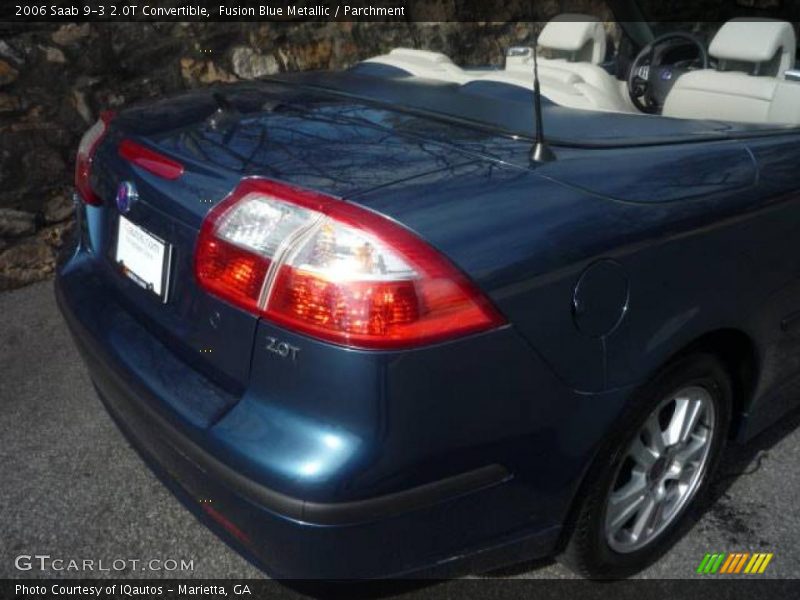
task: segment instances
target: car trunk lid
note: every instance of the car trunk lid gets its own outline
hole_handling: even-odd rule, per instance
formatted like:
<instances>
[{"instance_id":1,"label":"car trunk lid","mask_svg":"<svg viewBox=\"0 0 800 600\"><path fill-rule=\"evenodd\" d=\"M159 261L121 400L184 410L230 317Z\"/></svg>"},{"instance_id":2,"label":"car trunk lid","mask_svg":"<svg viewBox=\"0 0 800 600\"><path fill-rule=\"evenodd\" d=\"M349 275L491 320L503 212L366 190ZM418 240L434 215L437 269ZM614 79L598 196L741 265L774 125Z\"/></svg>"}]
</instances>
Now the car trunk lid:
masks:
<instances>
[{"instance_id":1,"label":"car trunk lid","mask_svg":"<svg viewBox=\"0 0 800 600\"><path fill-rule=\"evenodd\" d=\"M200 91L122 112L114 123L114 144L125 137L181 163L186 168L183 176L174 181L161 180L138 168L127 174L152 188L148 200L153 206L193 226L198 226L211 207L225 196L241 178L256 176L282 181L338 197L349 197L368 190L443 169L452 169L491 156L489 151L481 152L480 143L491 140L493 136L464 127L431 123L429 119L408 115L392 110L295 86L261 83L226 87L224 92ZM112 177L103 191L112 196L116 179ZM115 154L113 144L107 144L106 153Z\"/></svg>"},{"instance_id":2,"label":"car trunk lid","mask_svg":"<svg viewBox=\"0 0 800 600\"><path fill-rule=\"evenodd\" d=\"M244 177L264 177L319 191L335 197L348 197L428 173L460 168L480 160L473 152L429 141L416 132L395 130L392 111L376 109L367 120L357 113L364 108L319 97L287 98L289 87L276 94L272 86L245 87L221 101L210 92L196 93L124 112L117 117L95 155L92 170L92 185L103 201L101 208L87 207L88 222L96 232L94 252L104 265L107 277L138 322L159 338L178 358L227 392L217 407L197 406L187 397L174 408L194 424L208 426L221 417L247 388L258 317L211 295L198 286L193 269L198 232L208 212L224 199ZM117 249L122 219L165 243L170 254L169 271L163 296L144 288L119 265ZM119 146L126 140L181 164L183 171L179 178L164 178L120 155ZM117 195L120 189L135 190L132 203L118 206Z\"/></svg>"}]
</instances>

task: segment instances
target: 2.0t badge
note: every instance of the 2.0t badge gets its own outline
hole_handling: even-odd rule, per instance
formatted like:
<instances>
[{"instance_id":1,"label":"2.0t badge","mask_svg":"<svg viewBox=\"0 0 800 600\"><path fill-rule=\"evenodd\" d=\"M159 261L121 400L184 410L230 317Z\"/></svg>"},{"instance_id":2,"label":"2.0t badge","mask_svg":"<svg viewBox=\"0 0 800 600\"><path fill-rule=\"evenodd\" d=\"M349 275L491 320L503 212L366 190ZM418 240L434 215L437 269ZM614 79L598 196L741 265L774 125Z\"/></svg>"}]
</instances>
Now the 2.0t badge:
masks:
<instances>
[{"instance_id":1,"label":"2.0t badge","mask_svg":"<svg viewBox=\"0 0 800 600\"><path fill-rule=\"evenodd\" d=\"M294 346L270 336L266 336L266 350L279 356L282 358L289 358L293 362L295 362L300 351L300 348Z\"/></svg>"}]
</instances>

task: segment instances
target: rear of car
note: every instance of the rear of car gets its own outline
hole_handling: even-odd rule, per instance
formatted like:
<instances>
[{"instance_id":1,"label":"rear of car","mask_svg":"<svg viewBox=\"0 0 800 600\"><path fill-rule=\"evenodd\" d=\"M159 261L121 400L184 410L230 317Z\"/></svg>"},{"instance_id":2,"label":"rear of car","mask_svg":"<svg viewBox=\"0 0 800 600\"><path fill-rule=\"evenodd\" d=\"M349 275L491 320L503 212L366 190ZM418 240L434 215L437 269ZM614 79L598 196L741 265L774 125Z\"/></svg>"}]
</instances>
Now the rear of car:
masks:
<instances>
[{"instance_id":1,"label":"rear of car","mask_svg":"<svg viewBox=\"0 0 800 600\"><path fill-rule=\"evenodd\" d=\"M226 539L277 577L360 578L444 571L473 555L503 561L551 553L595 439L574 440L576 429L557 430L569 412L587 406L595 396L576 393L560 381L487 294L453 261L406 225L351 199L399 182L412 182L423 195L425 176L483 162L456 146L431 145L379 123L386 115L354 120L351 107L278 95L264 86L239 92L236 110L205 92L101 118L82 140L76 165L77 241L60 267L56 284L59 302L105 406L132 443L183 501Z\"/></svg>"}]
</instances>

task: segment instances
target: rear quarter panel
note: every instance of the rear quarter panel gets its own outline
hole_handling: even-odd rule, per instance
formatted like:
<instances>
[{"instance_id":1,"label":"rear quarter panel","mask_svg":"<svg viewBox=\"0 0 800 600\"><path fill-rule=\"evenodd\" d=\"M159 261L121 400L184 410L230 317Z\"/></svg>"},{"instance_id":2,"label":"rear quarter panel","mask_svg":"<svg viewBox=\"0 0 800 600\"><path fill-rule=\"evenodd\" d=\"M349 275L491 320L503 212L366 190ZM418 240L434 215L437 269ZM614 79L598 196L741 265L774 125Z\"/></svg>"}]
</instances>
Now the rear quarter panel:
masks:
<instances>
[{"instance_id":1,"label":"rear quarter panel","mask_svg":"<svg viewBox=\"0 0 800 600\"><path fill-rule=\"evenodd\" d=\"M796 247L800 242L800 195L796 165L800 164L799 135L783 135L758 139L607 150L557 149L559 160L531 171L516 167L481 164L441 172L362 195L355 200L394 217L420 233L475 278L564 383L577 390L590 392L617 388L642 382L676 353L707 333L726 328L738 329L753 340L760 362L756 399L762 398L794 378L799 363L797 337L781 332L780 321L800 308L800 265ZM591 337L579 332L573 320L573 291L585 268L600 259L612 259L623 267L629 282L628 310L617 327L603 336ZM761 409L772 401L757 400L745 409Z\"/></svg>"}]
</instances>

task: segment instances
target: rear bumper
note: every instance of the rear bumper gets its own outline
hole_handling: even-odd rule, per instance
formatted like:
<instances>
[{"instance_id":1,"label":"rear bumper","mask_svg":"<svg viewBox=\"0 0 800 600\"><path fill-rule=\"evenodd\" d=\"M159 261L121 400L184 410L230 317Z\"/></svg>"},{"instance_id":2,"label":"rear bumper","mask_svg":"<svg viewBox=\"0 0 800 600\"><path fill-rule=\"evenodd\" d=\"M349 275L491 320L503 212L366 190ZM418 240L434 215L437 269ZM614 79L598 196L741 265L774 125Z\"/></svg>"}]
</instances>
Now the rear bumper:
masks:
<instances>
[{"instance_id":1,"label":"rear bumper","mask_svg":"<svg viewBox=\"0 0 800 600\"><path fill-rule=\"evenodd\" d=\"M70 327L77 345L91 372L93 381L106 408L136 446L148 456L171 467L170 472L181 473L180 464L191 465L237 496L277 515L309 525L345 525L386 519L424 508L503 483L511 478L511 474L501 465L491 465L404 491L364 500L334 503L311 502L280 493L244 476L219 460L183 435L164 418L138 399L134 392L102 357L78 332L79 325L72 320Z\"/></svg>"},{"instance_id":2,"label":"rear bumper","mask_svg":"<svg viewBox=\"0 0 800 600\"><path fill-rule=\"evenodd\" d=\"M275 491L225 464L225 457L213 454L191 439L169 415L155 408L162 401L108 349L90 317L100 309L86 306L87 296L80 291L90 284L84 275L61 271L55 285L58 302L105 406L132 444L189 508L229 543L276 578L351 579L397 576L441 576L488 568L524 558L540 557L554 552L560 530L557 516L528 506L531 498L527 484L516 480L505 466L492 464L398 492L350 502L312 502Z\"/></svg>"}]
</instances>

